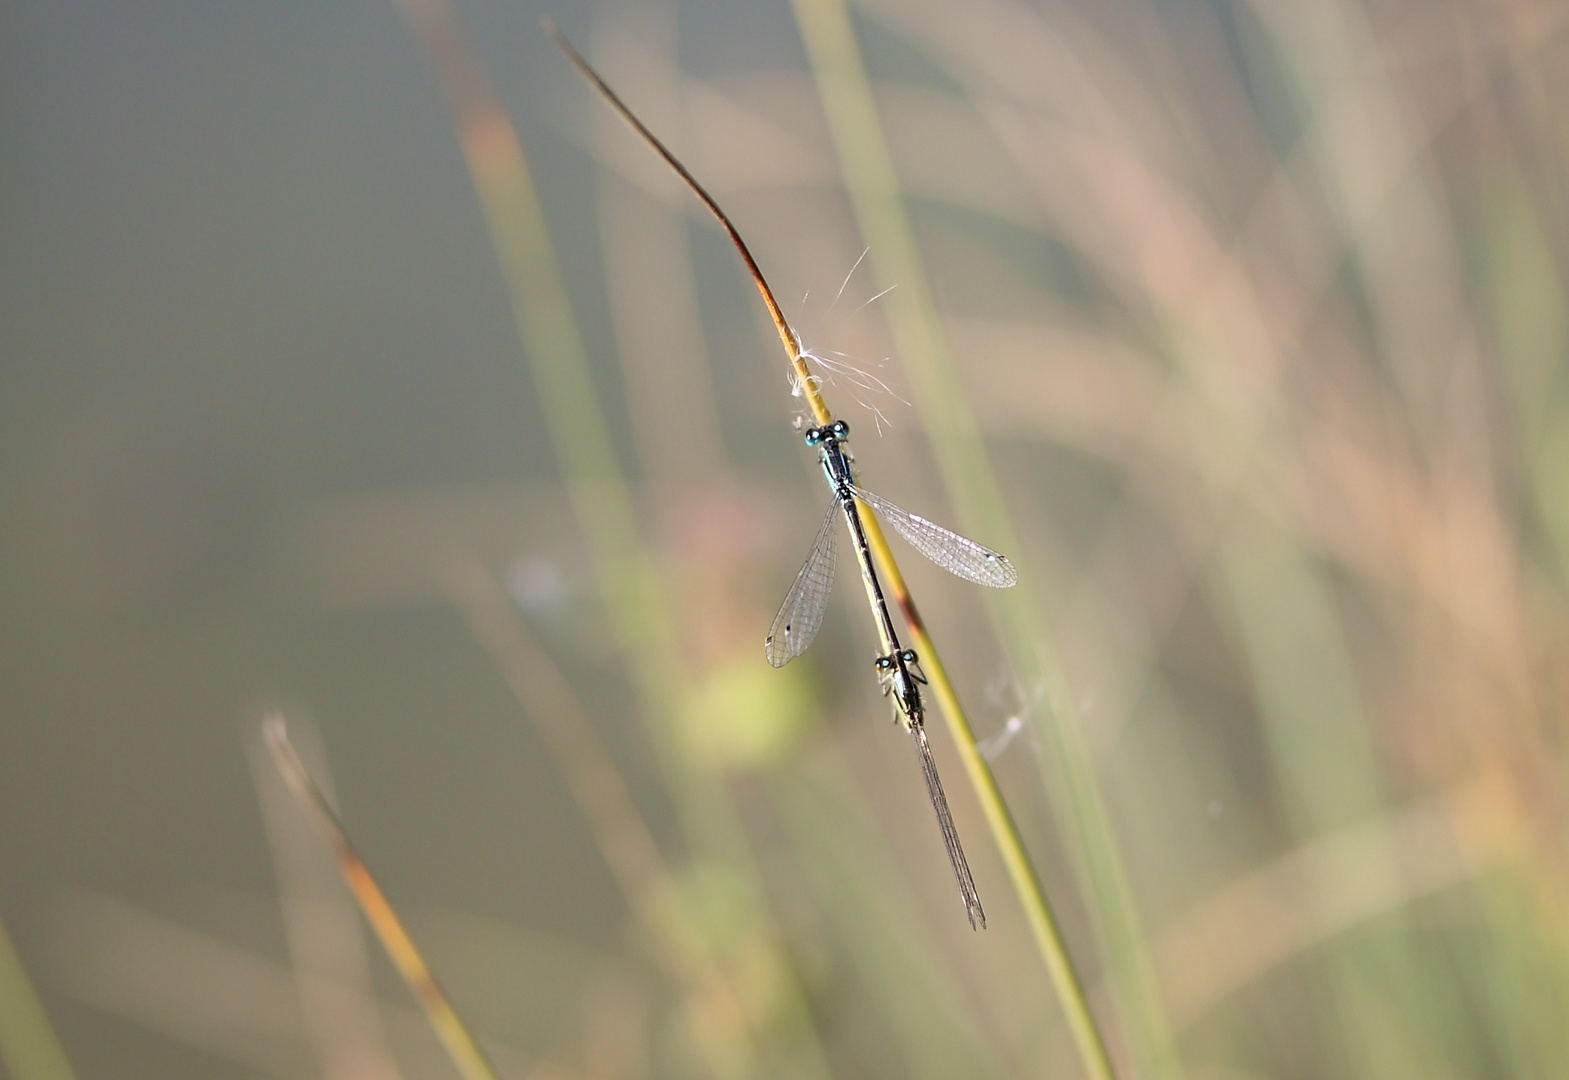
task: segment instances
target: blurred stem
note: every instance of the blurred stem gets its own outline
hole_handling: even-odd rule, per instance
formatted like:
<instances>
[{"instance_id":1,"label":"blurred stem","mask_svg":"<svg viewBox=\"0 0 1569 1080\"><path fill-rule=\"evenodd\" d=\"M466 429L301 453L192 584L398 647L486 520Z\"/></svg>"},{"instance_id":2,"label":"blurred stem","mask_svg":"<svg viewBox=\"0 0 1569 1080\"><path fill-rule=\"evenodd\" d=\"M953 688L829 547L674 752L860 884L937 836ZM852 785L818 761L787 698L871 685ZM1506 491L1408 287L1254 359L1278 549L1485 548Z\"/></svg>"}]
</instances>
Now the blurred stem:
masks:
<instances>
[{"instance_id":1,"label":"blurred stem","mask_svg":"<svg viewBox=\"0 0 1569 1080\"><path fill-rule=\"evenodd\" d=\"M448 999L397 914L353 846L324 793L311 778L286 734L283 718L274 714L263 723L266 743L285 782L322 832L352 893L397 970L413 994L464 1080L499 1080L493 1066Z\"/></svg>"},{"instance_id":2,"label":"blurred stem","mask_svg":"<svg viewBox=\"0 0 1569 1080\"><path fill-rule=\"evenodd\" d=\"M795 0L794 7L855 213L881 286L900 285L886 300L891 329L929 432L946 489L965 530L1009 551L1019 550L1001 493L947 344L878 117L851 20L842 0ZM1107 961L1109 983L1122 1013L1137 1072L1152 1077L1177 1078L1181 1068L1138 916L1090 758L1078 730L1050 639L1027 585L992 597L1003 641L1022 683L1046 685L1051 708L1044 722L1046 780L1054 809L1066 827L1069 853L1092 898L1088 908ZM1007 862L1016 888L1037 929L1037 942L1055 980L1066 961L1038 884L1020 841L940 665L926 662L933 653L918 619L910 621L925 667ZM1082 996L1075 984L1058 983L1065 1002ZM1080 1046L1087 1065L1105 1052L1087 1044ZM887 574L893 567L880 541L878 557ZM889 574L894 592L903 592L896 571Z\"/></svg>"},{"instance_id":3,"label":"blurred stem","mask_svg":"<svg viewBox=\"0 0 1569 1080\"><path fill-rule=\"evenodd\" d=\"M830 738L814 754L810 769L796 769L771 785L781 823L818 898L827 929L838 937L852 967L862 973L865 1003L875 1009L898 1043L902 1057L888 1072L913 1080L983 1080L1009 1074L998 1058L1003 1041L977 1017L977 1003L960 991L963 981L938 949L930 948L931 929L912 901L913 895L863 799L864 782L844 759L839 745ZM920 1010L910 1009L912 999L923 1003Z\"/></svg>"},{"instance_id":4,"label":"blurred stem","mask_svg":"<svg viewBox=\"0 0 1569 1080\"><path fill-rule=\"evenodd\" d=\"M641 530L625 480L616 461L610 429L591 378L588 359L520 139L490 87L489 78L448 0L407 0L401 6L410 31L447 96L496 256L509 290L516 323L554 449L614 632L648 701L666 708L677 698L673 635L661 613L656 569L640 542Z\"/></svg>"},{"instance_id":5,"label":"blurred stem","mask_svg":"<svg viewBox=\"0 0 1569 1080\"><path fill-rule=\"evenodd\" d=\"M652 741L688 834L700 850L719 851L734 859L745 852L745 839L723 793L696 773L672 747L665 725L678 712L683 683L673 628L667 620L654 561L641 543L642 532L629 491L615 457L609 426L592 382L588 360L519 137L491 90L488 75L448 0L405 0L399 8L447 97L513 307L516 324L564 482L612 630L652 724Z\"/></svg>"},{"instance_id":6,"label":"blurred stem","mask_svg":"<svg viewBox=\"0 0 1569 1080\"><path fill-rule=\"evenodd\" d=\"M608 866L632 909L647 913L650 902L661 894L675 892L668 869L651 832L635 804L622 775L592 726L586 711L566 679L533 636L502 587L472 552L462 551L445 560L442 576L451 602L463 616L473 636L502 675L518 703L539 730L591 828Z\"/></svg>"},{"instance_id":7,"label":"blurred stem","mask_svg":"<svg viewBox=\"0 0 1569 1080\"><path fill-rule=\"evenodd\" d=\"M0 1058L12 1080L75 1080L75 1075L4 924L0 921Z\"/></svg>"},{"instance_id":8,"label":"blurred stem","mask_svg":"<svg viewBox=\"0 0 1569 1080\"><path fill-rule=\"evenodd\" d=\"M1363 713L1362 692L1346 638L1327 587L1309 557L1292 535L1260 516L1239 515L1223 541L1220 568L1236 618L1271 759L1298 836L1315 839L1360 821L1374 820L1385 801L1373 737ZM1404 911L1390 913L1384 927L1336 942L1323 959L1337 991L1340 1026L1363 1075L1382 1078L1421 1077L1435 1079L1458 1074L1460 1008L1446 1006L1440 987L1423 978ZM1305 882L1322 909L1335 887L1309 879ZM1399 866L1401 853L1385 834L1383 862Z\"/></svg>"},{"instance_id":9,"label":"blurred stem","mask_svg":"<svg viewBox=\"0 0 1569 1080\"><path fill-rule=\"evenodd\" d=\"M442 573L451 599L468 623L471 632L512 689L514 697L539 730L591 828L628 905L653 936L655 954L670 976L695 999L714 1003L725 1016L745 1018L744 1003L719 959L701 944L702 936L689 925L672 925L672 919L690 923L681 892L623 778L567 680L538 643L498 582L470 551L450 558ZM743 1020L719 1030L694 1032L716 1077L741 1077L758 1055L752 1028Z\"/></svg>"}]
</instances>

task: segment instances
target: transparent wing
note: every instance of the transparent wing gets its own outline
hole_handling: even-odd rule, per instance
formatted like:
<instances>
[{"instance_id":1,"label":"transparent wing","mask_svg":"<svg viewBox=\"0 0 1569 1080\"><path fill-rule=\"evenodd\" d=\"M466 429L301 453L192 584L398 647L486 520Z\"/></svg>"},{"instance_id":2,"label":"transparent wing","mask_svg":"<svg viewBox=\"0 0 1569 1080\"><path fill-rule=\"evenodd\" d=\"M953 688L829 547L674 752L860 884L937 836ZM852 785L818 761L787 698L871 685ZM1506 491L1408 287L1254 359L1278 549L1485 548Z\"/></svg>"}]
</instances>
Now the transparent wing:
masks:
<instances>
[{"instance_id":1,"label":"transparent wing","mask_svg":"<svg viewBox=\"0 0 1569 1080\"><path fill-rule=\"evenodd\" d=\"M820 630L833 582L836 559L836 520L839 504L835 500L830 505L808 556L790 589L773 623L765 645L765 655L772 667L781 667L806 650Z\"/></svg>"},{"instance_id":2,"label":"transparent wing","mask_svg":"<svg viewBox=\"0 0 1569 1080\"><path fill-rule=\"evenodd\" d=\"M912 514L883 498L858 486L851 485L854 496L872 508L891 524L912 547L938 566L962 578L978 584L999 588L1011 587L1018 582L1017 570L1006 557L917 515Z\"/></svg>"}]
</instances>

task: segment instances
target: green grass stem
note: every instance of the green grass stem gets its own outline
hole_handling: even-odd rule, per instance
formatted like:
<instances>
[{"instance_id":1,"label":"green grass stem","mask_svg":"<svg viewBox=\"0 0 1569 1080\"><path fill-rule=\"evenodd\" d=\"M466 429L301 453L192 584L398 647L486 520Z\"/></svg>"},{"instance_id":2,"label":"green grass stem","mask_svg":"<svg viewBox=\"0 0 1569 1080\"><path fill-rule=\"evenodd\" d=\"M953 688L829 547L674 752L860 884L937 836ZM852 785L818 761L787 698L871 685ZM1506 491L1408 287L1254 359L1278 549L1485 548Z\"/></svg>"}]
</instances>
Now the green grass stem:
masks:
<instances>
[{"instance_id":1,"label":"green grass stem","mask_svg":"<svg viewBox=\"0 0 1569 1080\"><path fill-rule=\"evenodd\" d=\"M1019 550L1008 513L948 345L881 126L848 11L839 0L795 0L795 10L858 223L881 287L900 285L888 295L887 311L894 338L928 431L946 489L965 530L1009 551ZM1026 582L991 599L1016 674L1025 685L1045 684L1051 708L1040 724L1047 748L1044 758L1053 805L1068 833L1068 846L1090 898L1091 913L1138 1073L1153 1077L1178 1078L1181 1069L1134 902L1104 803L1034 596ZM975 750L973 734L945 677L933 675L933 685L982 803L1054 980L1069 969L1038 882L985 763ZM1087 1063L1106 1056L1095 1039L1080 1046ZM1075 982L1058 981L1064 1001L1083 997ZM929 643L920 649L929 676L936 656Z\"/></svg>"},{"instance_id":2,"label":"green grass stem","mask_svg":"<svg viewBox=\"0 0 1569 1080\"><path fill-rule=\"evenodd\" d=\"M0 1058L12 1080L75 1080L75 1075L24 966L4 925L0 921Z\"/></svg>"}]
</instances>

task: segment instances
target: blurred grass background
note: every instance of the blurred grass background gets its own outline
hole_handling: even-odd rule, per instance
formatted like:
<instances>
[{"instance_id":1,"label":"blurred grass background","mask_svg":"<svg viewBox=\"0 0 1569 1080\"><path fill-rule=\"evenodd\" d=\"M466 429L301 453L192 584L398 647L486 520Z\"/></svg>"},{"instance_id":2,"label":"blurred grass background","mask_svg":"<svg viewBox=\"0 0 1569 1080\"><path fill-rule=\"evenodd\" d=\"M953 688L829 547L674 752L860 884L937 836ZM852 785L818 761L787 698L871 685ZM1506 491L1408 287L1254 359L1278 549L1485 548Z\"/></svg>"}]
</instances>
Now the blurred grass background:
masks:
<instances>
[{"instance_id":1,"label":"blurred grass background","mask_svg":"<svg viewBox=\"0 0 1569 1080\"><path fill-rule=\"evenodd\" d=\"M122 4L12 4L0 29L0 916L77 1076L444 1076L450 1067L346 901L329 862L253 752L261 712L279 704L357 843L506 1076L1078 1076L1066 1029L946 736L933 734L991 925L975 936L963 921L913 762L870 678L871 636L848 579L818 646L783 673L762 663L761 639L826 503L766 320L727 245L668 174L587 93L536 26L549 12L728 207L810 346L841 351L914 401L871 267L831 301L864 246L790 5L643 0L457 7L527 152L633 519L585 540L559 457L561 412L543 406L439 86L392 5ZM1006 503L1053 664L1013 663L978 592L906 557L903 566L1036 859L1127 1076L1138 1060L1057 795L1049 712L1080 734L1096 776L1186 1077L1560 1077L1569 1059L1569 927L1562 775L1569 519L1564 78L1569 72L1569 7L1546 3L1025 3L862 0L850 8L943 330ZM850 422L867 486L921 513L957 524L929 438L946 420L842 381L829 398ZM668 611L639 666L626 647L642 625L605 596ZM634 589L604 590L606 550L647 572ZM6 1059L13 1080L39 1080L46 1052Z\"/></svg>"}]
</instances>

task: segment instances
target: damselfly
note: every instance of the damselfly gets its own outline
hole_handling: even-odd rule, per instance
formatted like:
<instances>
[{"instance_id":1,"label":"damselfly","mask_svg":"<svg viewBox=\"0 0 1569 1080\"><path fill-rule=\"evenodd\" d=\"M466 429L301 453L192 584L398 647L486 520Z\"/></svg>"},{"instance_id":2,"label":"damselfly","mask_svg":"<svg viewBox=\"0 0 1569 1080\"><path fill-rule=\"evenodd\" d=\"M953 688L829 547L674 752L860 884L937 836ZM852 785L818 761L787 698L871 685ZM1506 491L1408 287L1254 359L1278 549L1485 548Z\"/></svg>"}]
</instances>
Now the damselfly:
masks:
<instances>
[{"instance_id":1,"label":"damselfly","mask_svg":"<svg viewBox=\"0 0 1569 1080\"><path fill-rule=\"evenodd\" d=\"M1002 589L1018 583L1017 571L1004 556L904 509L854 483L852 458L844 444L850 431L847 422L838 419L828 426L810 428L804 437L807 445L819 448L820 462L835 499L830 503L811 551L775 618L764 648L769 664L780 668L807 649L820 628L834 577L836 558L834 519L841 509L857 544L858 559L866 542L853 503L858 500L878 513L913 547L933 563L968 581ZM880 622L888 617L879 586L873 605Z\"/></svg>"},{"instance_id":2,"label":"damselfly","mask_svg":"<svg viewBox=\"0 0 1569 1080\"><path fill-rule=\"evenodd\" d=\"M985 917L951 815L924 729L924 707L919 688L925 682L915 650L901 648L875 568L857 506L857 500L880 514L915 548L934 563L967 580L994 587L1009 587L1017 583L1017 571L1003 555L905 510L856 484L852 457L845 445L850 427L843 419L806 431L805 443L818 449L821 466L834 495L809 554L775 618L764 648L769 664L780 668L807 649L821 627L836 570L836 516L843 516L849 530L883 650L874 663L885 695L890 697L917 750L928 792L971 926L985 926Z\"/></svg>"},{"instance_id":3,"label":"damselfly","mask_svg":"<svg viewBox=\"0 0 1569 1080\"><path fill-rule=\"evenodd\" d=\"M820 630L834 575L836 553L834 517L841 513L851 533L866 592L877 625L881 650L874 664L884 694L890 698L916 748L931 801L971 926L985 927L985 919L924 730L924 708L919 687L926 682L915 650L901 648L874 565L867 537L855 506L858 500L887 520L913 547L938 565L973 582L996 587L1013 586L1018 574L1004 556L904 510L857 485L847 447L848 423L828 418L826 406L815 404L820 425L806 432L807 445L818 448L822 467L835 496L809 555L774 622L764 650L770 664L779 668L805 650ZM548 19L545 26L570 61L610 105L681 178L719 222L744 261L792 361L799 382L805 384L816 378L807 369L800 343L739 232L722 209L666 146L641 122Z\"/></svg>"}]
</instances>

